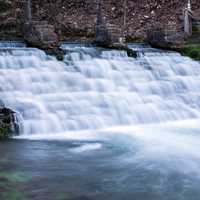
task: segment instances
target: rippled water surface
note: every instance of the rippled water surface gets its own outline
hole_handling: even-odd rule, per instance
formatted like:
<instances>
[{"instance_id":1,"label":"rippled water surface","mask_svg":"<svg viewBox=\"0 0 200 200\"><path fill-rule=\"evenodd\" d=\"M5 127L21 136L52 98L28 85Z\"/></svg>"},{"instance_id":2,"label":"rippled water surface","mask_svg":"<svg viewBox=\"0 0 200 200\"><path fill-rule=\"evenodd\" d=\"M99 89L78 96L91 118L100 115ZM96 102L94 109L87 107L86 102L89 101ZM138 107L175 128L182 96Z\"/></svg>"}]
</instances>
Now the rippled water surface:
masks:
<instances>
[{"instance_id":1,"label":"rippled water surface","mask_svg":"<svg viewBox=\"0 0 200 200\"><path fill-rule=\"evenodd\" d=\"M198 121L185 121L178 124L164 124L161 126L154 125L143 127L118 127L96 133L92 138L93 133L89 132L79 133L77 137L82 138L78 141L75 136L71 134L71 139L68 138L57 140L53 137L49 140L24 140L13 140L0 143L0 150L1 154L0 163L0 195L1 199L5 199L10 195L14 195L20 197L19 199L54 200L58 199L81 200L119 200L123 199L130 200L135 199L144 200L148 199L153 200L198 200L200 197L200 192L199 188L200 182L200 154L199 126Z\"/></svg>"}]
</instances>

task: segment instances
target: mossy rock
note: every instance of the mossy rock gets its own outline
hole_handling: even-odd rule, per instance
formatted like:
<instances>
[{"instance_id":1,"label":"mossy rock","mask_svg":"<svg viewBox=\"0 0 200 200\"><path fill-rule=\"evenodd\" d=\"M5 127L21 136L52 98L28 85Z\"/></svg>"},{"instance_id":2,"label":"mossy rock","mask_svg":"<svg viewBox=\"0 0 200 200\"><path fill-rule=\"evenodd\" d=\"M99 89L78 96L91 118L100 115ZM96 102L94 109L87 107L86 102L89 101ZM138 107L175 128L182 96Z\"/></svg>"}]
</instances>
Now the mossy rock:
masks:
<instances>
[{"instance_id":1,"label":"mossy rock","mask_svg":"<svg viewBox=\"0 0 200 200\"><path fill-rule=\"evenodd\" d=\"M0 141L2 139L6 139L10 137L11 133L11 129L10 124L5 123L1 122L0 125Z\"/></svg>"}]
</instances>

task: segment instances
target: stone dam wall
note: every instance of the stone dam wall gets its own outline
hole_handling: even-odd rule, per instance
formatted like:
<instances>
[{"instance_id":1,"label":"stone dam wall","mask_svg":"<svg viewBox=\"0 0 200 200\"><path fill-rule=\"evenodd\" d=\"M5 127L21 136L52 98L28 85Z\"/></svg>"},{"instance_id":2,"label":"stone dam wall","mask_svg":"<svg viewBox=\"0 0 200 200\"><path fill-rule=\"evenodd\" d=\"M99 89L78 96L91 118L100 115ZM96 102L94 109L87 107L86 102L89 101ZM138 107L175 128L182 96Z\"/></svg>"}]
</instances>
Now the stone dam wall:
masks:
<instances>
[{"instance_id":1,"label":"stone dam wall","mask_svg":"<svg viewBox=\"0 0 200 200\"><path fill-rule=\"evenodd\" d=\"M59 40L72 41L92 41L95 37L95 30L97 11L97 0L32 0L32 5L33 19L39 21L45 21L49 24L54 26L56 33L58 34ZM127 17L125 29L126 31L126 37L127 41L144 41L147 37L148 31L152 29L153 26L161 27L165 29L179 32L183 31L183 12L184 8L187 4L187 0L127 0ZM25 0L0 0L0 39L15 39L22 38L22 25L24 22L24 8ZM124 21L124 0L102 0L103 7L102 12L105 23L113 24L117 26L119 29L123 27ZM196 9L200 8L200 0L192 0L192 7Z\"/></svg>"}]
</instances>

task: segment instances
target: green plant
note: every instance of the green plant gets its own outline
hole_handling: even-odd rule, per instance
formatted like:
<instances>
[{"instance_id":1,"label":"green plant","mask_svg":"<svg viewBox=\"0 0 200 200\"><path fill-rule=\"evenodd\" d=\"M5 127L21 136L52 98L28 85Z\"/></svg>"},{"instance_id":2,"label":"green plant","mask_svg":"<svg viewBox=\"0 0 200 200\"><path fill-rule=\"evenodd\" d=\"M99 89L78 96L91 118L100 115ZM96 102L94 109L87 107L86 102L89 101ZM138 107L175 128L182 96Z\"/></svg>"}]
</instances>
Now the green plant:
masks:
<instances>
[{"instance_id":1,"label":"green plant","mask_svg":"<svg viewBox=\"0 0 200 200\"><path fill-rule=\"evenodd\" d=\"M185 47L181 48L183 49L177 50L184 55L192 58L196 60L200 60L200 44L186 44Z\"/></svg>"}]
</instances>

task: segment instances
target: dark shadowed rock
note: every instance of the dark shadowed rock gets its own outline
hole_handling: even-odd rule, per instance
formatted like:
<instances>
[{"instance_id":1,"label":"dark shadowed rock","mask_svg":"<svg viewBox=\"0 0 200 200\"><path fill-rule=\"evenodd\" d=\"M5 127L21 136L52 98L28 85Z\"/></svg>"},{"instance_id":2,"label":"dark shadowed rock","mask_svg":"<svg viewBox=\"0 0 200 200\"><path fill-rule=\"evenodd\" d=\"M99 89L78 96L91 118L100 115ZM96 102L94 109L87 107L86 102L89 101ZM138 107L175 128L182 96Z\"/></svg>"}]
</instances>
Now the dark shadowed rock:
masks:
<instances>
[{"instance_id":1,"label":"dark shadowed rock","mask_svg":"<svg viewBox=\"0 0 200 200\"><path fill-rule=\"evenodd\" d=\"M60 49L62 48L56 47L51 49L46 49L46 51L45 52L50 55L54 56L58 59L57 60L63 61L64 60L64 56L65 54L64 50Z\"/></svg>"},{"instance_id":2,"label":"dark shadowed rock","mask_svg":"<svg viewBox=\"0 0 200 200\"><path fill-rule=\"evenodd\" d=\"M0 107L0 139L5 139L11 137L11 136L19 134L19 124L17 120L16 119L16 113L12 110L8 108L4 107Z\"/></svg>"}]
</instances>

